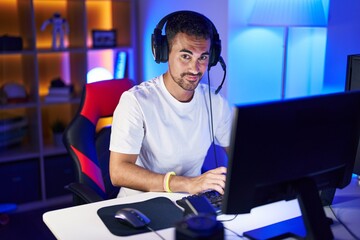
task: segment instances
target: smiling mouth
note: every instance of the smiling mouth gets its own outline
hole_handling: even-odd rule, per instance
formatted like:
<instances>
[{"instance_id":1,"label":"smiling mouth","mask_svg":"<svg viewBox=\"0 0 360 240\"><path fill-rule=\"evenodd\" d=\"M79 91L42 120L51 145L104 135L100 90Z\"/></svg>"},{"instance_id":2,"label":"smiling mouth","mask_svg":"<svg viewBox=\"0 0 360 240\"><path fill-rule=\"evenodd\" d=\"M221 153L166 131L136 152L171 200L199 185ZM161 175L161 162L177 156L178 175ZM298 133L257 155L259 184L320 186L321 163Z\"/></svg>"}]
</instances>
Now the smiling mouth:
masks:
<instances>
[{"instance_id":1,"label":"smiling mouth","mask_svg":"<svg viewBox=\"0 0 360 240\"><path fill-rule=\"evenodd\" d=\"M182 74L182 77L189 81L193 81L191 82L198 81L200 79L201 75L200 73L196 74L192 74L186 73L187 74Z\"/></svg>"},{"instance_id":2,"label":"smiling mouth","mask_svg":"<svg viewBox=\"0 0 360 240\"><path fill-rule=\"evenodd\" d=\"M186 76L186 78L185 76L186 80L193 82L198 81L199 77L197 76Z\"/></svg>"}]
</instances>

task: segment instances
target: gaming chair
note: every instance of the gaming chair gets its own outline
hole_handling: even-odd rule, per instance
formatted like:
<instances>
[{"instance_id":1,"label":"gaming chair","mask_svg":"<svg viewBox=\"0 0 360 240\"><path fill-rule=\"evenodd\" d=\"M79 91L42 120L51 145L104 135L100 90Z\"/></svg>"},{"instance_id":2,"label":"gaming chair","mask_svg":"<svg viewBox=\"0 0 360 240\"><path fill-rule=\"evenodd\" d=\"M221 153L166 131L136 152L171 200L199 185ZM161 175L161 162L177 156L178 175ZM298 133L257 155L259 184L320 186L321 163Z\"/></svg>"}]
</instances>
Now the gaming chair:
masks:
<instances>
[{"instance_id":1,"label":"gaming chair","mask_svg":"<svg viewBox=\"0 0 360 240\"><path fill-rule=\"evenodd\" d=\"M110 133L110 126L104 127L97 132L97 124L99 119L112 116L115 109L123 92L131 88L134 84L128 79L115 79L85 84L82 94L80 105L76 115L65 130L63 137L63 142L67 150L75 165L77 176L77 182L71 183L64 187L73 193L73 200L75 205L89 203L117 197L119 189L111 184L109 173L109 159L110 153L109 149Z\"/></svg>"}]
</instances>

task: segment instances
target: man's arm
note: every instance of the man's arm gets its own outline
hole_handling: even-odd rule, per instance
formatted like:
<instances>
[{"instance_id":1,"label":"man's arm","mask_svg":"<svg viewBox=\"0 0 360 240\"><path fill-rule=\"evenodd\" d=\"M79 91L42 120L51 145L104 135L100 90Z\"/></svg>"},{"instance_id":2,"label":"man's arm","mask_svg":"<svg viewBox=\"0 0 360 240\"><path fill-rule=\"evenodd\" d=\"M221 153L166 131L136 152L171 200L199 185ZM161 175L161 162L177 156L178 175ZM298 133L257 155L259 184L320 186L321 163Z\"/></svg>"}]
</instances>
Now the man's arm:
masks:
<instances>
[{"instance_id":1,"label":"man's arm","mask_svg":"<svg viewBox=\"0 0 360 240\"><path fill-rule=\"evenodd\" d=\"M114 186L126 187L142 191L163 191L162 183L163 184L164 175L160 174L157 174L135 164L138 154L126 154L110 151L110 164L109 168L111 181Z\"/></svg>"},{"instance_id":2,"label":"man's arm","mask_svg":"<svg viewBox=\"0 0 360 240\"><path fill-rule=\"evenodd\" d=\"M159 174L145 169L135 164L138 155L134 154L125 154L113 152L111 150L110 157L110 177L113 185L117 186L130 188L143 191L164 191L163 185L165 174ZM219 167L196 177L171 176L169 183L170 188L172 192L186 192L193 194L212 189L217 191L222 194L224 193L226 168L224 167Z\"/></svg>"}]
</instances>

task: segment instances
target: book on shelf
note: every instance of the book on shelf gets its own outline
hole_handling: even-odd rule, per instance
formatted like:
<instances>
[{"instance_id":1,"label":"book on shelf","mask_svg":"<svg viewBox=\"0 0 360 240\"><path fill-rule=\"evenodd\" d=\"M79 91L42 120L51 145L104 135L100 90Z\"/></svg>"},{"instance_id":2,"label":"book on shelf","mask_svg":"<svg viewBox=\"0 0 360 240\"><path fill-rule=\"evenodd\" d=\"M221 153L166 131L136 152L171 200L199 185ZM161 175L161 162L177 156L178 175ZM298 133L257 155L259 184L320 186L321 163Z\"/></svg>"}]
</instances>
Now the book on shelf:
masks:
<instances>
[{"instance_id":1,"label":"book on shelf","mask_svg":"<svg viewBox=\"0 0 360 240\"><path fill-rule=\"evenodd\" d=\"M27 131L27 127L21 127L23 128L14 129L9 131L3 132L0 133L0 142L5 143L8 141L15 139L17 139L21 138L21 139L26 135Z\"/></svg>"},{"instance_id":2,"label":"book on shelf","mask_svg":"<svg viewBox=\"0 0 360 240\"><path fill-rule=\"evenodd\" d=\"M17 136L10 139L5 140L7 141L1 141L0 139L0 149L2 148L6 148L11 146L20 144L23 141L24 137L25 136Z\"/></svg>"},{"instance_id":3,"label":"book on shelf","mask_svg":"<svg viewBox=\"0 0 360 240\"><path fill-rule=\"evenodd\" d=\"M6 132L11 130L20 128L25 127L28 125L28 122L26 118L22 117L18 117L16 118L5 120L0 120L0 133L2 132Z\"/></svg>"},{"instance_id":4,"label":"book on shelf","mask_svg":"<svg viewBox=\"0 0 360 240\"><path fill-rule=\"evenodd\" d=\"M5 114L0 117L0 148L6 147L20 143L24 138L27 133L28 125L28 121L26 117L22 116L18 116L7 114Z\"/></svg>"}]
</instances>

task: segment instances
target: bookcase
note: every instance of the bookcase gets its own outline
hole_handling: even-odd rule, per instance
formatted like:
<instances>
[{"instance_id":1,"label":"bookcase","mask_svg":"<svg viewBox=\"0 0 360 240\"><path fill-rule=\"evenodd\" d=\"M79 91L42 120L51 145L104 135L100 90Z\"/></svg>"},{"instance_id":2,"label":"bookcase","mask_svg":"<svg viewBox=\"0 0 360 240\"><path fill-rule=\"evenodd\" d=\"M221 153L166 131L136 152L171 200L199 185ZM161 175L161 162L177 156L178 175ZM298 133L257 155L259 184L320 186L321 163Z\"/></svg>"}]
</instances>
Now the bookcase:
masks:
<instances>
[{"instance_id":1,"label":"bookcase","mask_svg":"<svg viewBox=\"0 0 360 240\"><path fill-rule=\"evenodd\" d=\"M78 109L82 87L87 81L87 72L94 67L102 67L114 72L116 58L119 52L126 54L124 77L136 80L136 74L133 66L136 61L136 35L135 1L127 0L0 0L0 37L4 38L13 37L21 38L22 43L20 49L11 49L3 42L0 46L0 188L0 202L13 202L24 208L69 199L70 195L62 187L74 180L74 173L73 164L63 146L55 143L51 127L57 120L68 124ZM53 17L53 13L59 13L69 26L69 33L65 34L64 43L65 47L61 49L52 47L52 24L41 30L42 24ZM51 81L56 78L61 78L66 85L72 85L74 90L74 97L66 100L45 101ZM115 44L110 47L93 47L92 33L94 29L103 31L115 30ZM9 86L13 88L12 92L25 91L25 98L11 97L8 93Z\"/></svg>"}]
</instances>

